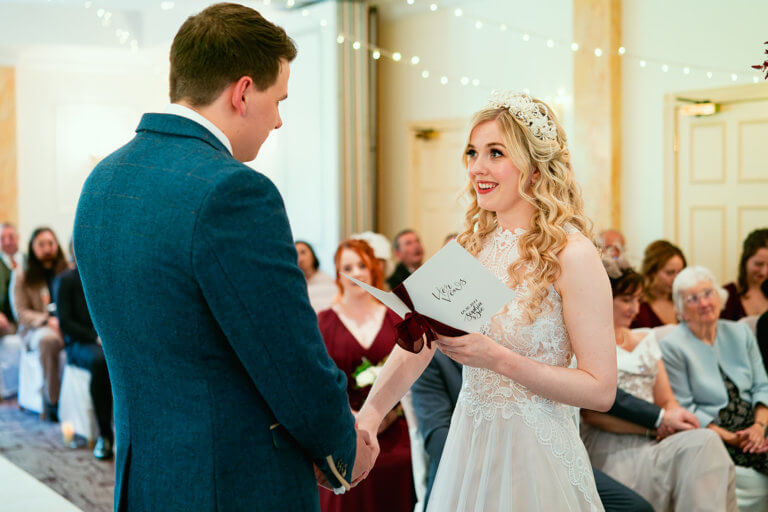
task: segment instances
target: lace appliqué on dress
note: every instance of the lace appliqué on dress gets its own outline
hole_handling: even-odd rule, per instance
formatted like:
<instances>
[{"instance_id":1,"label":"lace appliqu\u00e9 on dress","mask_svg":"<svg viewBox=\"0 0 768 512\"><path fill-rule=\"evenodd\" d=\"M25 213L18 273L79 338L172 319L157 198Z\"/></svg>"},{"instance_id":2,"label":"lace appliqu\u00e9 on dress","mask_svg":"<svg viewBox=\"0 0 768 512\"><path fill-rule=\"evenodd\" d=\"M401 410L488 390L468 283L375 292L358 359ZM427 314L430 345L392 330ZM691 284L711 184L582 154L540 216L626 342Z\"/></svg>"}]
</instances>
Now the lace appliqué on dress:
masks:
<instances>
[{"instance_id":1,"label":"lace appliqu\u00e9 on dress","mask_svg":"<svg viewBox=\"0 0 768 512\"><path fill-rule=\"evenodd\" d=\"M567 467L570 483L578 488L589 503L594 502L591 493L592 470L584 451L576 449L581 442L569 406L544 398L533 393L524 386L504 376L484 368L464 367L462 388L459 398L467 415L472 417L475 424L492 420L499 414L506 420L514 415L522 417L526 425L535 431L537 438L542 445L549 446L557 458ZM566 367L570 364L573 354L568 334L563 319L561 298L552 285L547 298L549 306L545 304L542 312L532 324L524 325L518 302L515 298L485 326L483 333L502 345L524 356L547 364ZM518 256L517 243L524 231L520 229L512 232L499 228L487 241L478 257L479 261L505 283L509 281L508 268ZM516 291L525 291L521 286Z\"/></svg>"}]
</instances>

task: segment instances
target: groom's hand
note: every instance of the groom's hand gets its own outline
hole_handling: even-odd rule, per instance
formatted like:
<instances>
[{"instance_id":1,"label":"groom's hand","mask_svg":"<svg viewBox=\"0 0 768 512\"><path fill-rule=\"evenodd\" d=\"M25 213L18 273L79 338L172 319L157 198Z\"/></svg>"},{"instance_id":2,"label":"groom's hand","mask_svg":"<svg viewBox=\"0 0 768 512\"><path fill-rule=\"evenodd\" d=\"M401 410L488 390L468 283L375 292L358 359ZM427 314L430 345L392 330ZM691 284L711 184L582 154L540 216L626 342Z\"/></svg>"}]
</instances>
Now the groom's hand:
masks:
<instances>
[{"instance_id":1,"label":"groom's hand","mask_svg":"<svg viewBox=\"0 0 768 512\"><path fill-rule=\"evenodd\" d=\"M357 429L357 450L354 464L352 472L352 480L351 485L355 486L368 475L374 464L379 452L378 439L367 430Z\"/></svg>"},{"instance_id":2,"label":"groom's hand","mask_svg":"<svg viewBox=\"0 0 768 512\"><path fill-rule=\"evenodd\" d=\"M326 478L322 472L317 466L313 464L313 468L315 476L318 486L330 491L333 491L333 489L328 482Z\"/></svg>"}]
</instances>

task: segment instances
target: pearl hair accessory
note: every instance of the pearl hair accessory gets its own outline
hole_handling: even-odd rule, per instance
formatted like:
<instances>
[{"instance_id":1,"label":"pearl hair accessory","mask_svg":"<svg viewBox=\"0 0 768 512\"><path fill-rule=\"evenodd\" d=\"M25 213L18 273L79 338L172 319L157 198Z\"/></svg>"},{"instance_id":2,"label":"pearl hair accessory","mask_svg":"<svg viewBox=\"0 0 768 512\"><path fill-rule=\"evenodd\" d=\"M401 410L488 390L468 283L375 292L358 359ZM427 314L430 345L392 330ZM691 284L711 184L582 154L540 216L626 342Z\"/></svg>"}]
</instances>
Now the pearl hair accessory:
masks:
<instances>
[{"instance_id":1,"label":"pearl hair accessory","mask_svg":"<svg viewBox=\"0 0 768 512\"><path fill-rule=\"evenodd\" d=\"M489 108L506 108L518 119L526 123L536 138L543 141L557 141L557 128L547 115L546 108L542 105L533 101L530 96L523 93L518 93L510 91L503 91L493 90L488 101Z\"/></svg>"}]
</instances>

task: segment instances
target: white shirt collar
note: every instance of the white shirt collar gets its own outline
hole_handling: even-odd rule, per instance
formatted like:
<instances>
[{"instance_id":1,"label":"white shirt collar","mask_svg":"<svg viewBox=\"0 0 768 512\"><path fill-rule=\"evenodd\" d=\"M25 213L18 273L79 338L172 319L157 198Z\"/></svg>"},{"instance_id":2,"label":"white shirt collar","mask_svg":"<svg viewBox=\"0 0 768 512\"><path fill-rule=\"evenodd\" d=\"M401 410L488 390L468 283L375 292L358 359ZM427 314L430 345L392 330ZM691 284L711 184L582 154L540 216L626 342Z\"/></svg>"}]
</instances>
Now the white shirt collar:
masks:
<instances>
[{"instance_id":1,"label":"white shirt collar","mask_svg":"<svg viewBox=\"0 0 768 512\"><path fill-rule=\"evenodd\" d=\"M221 129L218 128L215 124L194 110L179 104L172 103L168 105L164 112L167 114L172 114L189 119L201 125L213 134L228 150L231 154L233 153L231 144L228 138Z\"/></svg>"}]
</instances>

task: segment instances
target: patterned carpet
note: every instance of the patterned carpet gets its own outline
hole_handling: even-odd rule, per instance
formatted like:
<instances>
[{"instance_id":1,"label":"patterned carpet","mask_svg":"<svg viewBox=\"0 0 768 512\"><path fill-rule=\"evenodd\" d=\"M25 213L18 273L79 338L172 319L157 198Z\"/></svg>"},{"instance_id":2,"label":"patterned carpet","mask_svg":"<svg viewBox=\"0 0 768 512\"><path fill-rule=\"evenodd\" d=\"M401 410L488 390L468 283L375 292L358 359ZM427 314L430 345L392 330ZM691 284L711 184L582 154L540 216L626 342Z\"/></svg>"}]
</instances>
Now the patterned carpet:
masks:
<instances>
[{"instance_id":1,"label":"patterned carpet","mask_svg":"<svg viewBox=\"0 0 768 512\"><path fill-rule=\"evenodd\" d=\"M10 461L36 478L86 512L108 512L112 510L114 481L114 461L102 462L94 458L90 450L83 443L79 448L73 449L66 447L63 443L59 424L46 423L40 422L39 415L18 409L17 400L13 399L0 402L0 453Z\"/></svg>"}]
</instances>

